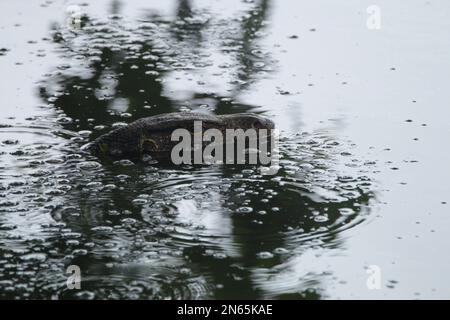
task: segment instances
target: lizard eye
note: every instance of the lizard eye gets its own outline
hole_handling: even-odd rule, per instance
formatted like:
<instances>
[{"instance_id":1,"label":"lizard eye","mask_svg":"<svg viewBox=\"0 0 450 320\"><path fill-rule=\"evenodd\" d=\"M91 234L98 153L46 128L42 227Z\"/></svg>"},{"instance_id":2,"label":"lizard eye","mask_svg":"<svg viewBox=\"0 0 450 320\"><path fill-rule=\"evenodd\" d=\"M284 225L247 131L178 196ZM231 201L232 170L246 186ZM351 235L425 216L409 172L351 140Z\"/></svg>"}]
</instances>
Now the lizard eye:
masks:
<instances>
[{"instance_id":1,"label":"lizard eye","mask_svg":"<svg viewBox=\"0 0 450 320\"><path fill-rule=\"evenodd\" d=\"M99 146L100 151L103 153L107 153L109 148L107 144L105 143L101 143Z\"/></svg>"},{"instance_id":2,"label":"lizard eye","mask_svg":"<svg viewBox=\"0 0 450 320\"><path fill-rule=\"evenodd\" d=\"M143 151L148 151L146 152L153 151L154 151L158 149L158 144L152 139L144 139L142 143L142 147Z\"/></svg>"}]
</instances>

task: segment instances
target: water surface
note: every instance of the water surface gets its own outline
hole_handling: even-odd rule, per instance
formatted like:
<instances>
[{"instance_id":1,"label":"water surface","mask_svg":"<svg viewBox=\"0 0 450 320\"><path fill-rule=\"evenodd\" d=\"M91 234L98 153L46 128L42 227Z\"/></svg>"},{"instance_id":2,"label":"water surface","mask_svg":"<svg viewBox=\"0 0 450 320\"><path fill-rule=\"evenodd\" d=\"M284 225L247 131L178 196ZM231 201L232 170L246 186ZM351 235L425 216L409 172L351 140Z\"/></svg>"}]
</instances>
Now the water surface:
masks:
<instances>
[{"instance_id":1,"label":"water surface","mask_svg":"<svg viewBox=\"0 0 450 320\"><path fill-rule=\"evenodd\" d=\"M355 1L338 4L327 0L308 5L291 1L236 1L232 3L181 0L163 2L143 2L98 1L73 7L64 1L2 3L0 67L3 72L0 100L0 298L158 299L267 298L302 299L351 298L446 298L450 291L446 275L448 243L447 189L449 153L442 145L449 133L446 83L449 79L447 3L437 1L409 3L407 13L402 5L381 2L382 29L369 31L366 24L368 4ZM140 161L102 161L79 151L80 146L115 127L145 116L188 110L217 114L254 112L273 118L281 132L281 170L274 176L261 176L256 166L167 167L147 159ZM68 290L66 269L71 265L78 265L82 272L81 290ZM367 286L367 268L374 265L381 269L381 288L372 291ZM79 22L68 17L67 8L83 13Z\"/></svg>"}]
</instances>

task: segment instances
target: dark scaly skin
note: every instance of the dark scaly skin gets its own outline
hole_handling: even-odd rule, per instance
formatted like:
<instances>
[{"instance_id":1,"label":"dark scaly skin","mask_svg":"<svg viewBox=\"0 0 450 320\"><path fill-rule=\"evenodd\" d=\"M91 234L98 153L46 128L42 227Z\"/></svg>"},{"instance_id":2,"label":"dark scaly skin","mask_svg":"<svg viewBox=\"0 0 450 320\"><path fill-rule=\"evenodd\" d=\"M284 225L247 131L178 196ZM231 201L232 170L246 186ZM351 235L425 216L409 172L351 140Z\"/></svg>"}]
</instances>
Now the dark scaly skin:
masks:
<instances>
[{"instance_id":1,"label":"dark scaly skin","mask_svg":"<svg viewBox=\"0 0 450 320\"><path fill-rule=\"evenodd\" d=\"M194 121L202 120L202 131L212 128L217 129L224 133L226 129L265 129L269 130L274 129L274 124L271 120L255 114L246 113L227 115L210 115L201 113L185 112L178 112L158 115L137 120L123 127L119 128L99 137L92 142L84 146L83 150L87 151L96 156L110 156L119 158L128 157L138 157L144 154L149 154L153 156L169 156L173 147L179 142L170 140L173 131L180 128L184 128L193 134L194 128Z\"/></svg>"}]
</instances>

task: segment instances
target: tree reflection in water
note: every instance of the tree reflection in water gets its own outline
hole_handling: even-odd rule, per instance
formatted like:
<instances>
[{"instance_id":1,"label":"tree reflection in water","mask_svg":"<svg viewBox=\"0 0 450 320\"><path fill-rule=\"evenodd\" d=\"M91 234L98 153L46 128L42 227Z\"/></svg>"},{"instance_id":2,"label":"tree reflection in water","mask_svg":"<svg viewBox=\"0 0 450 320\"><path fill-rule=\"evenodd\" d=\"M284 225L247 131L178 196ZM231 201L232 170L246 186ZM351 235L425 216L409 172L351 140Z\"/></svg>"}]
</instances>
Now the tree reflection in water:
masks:
<instances>
[{"instance_id":1,"label":"tree reflection in water","mask_svg":"<svg viewBox=\"0 0 450 320\"><path fill-rule=\"evenodd\" d=\"M53 290L61 290L60 297L82 297L90 292L100 298L315 298L321 298L325 284L326 274L312 270L299 270L298 259L316 249L339 249L344 245L339 233L364 221L372 196L371 184L359 168L350 167L353 176L346 176L335 168L336 162L341 161L339 143L332 137L318 133L286 137L281 144L282 170L274 177L259 176L255 167L234 167L170 168L150 163L103 163L100 168L78 171L70 178L73 189L58 199L52 214L55 220L65 222L68 228L81 235L80 248L87 249L86 254L65 256L64 265L77 264L83 271L83 294L59 287L42 285L42 296ZM191 1L180 0L174 22L152 14L136 23L119 17L121 6L119 0L111 3L112 16L107 22L85 16L82 28L74 32L59 28L54 30L54 38L63 63L44 82L40 90L41 96L59 112L57 124L70 131L92 131L89 140L107 131L118 122L130 122L138 118L190 108L219 114L241 112L262 112L260 108L239 102L239 94L246 90L269 70L270 56L259 44L270 9L269 0L255 1L240 17L231 21L217 21L210 13L191 8ZM173 73L181 71L198 73L210 65L208 52L218 49L233 61L224 68L233 78L224 85L231 85L228 96L206 90L190 89L190 99L179 101L166 87L171 84ZM63 255L71 250L61 238L59 247ZM74 141L79 144L86 142L86 138L78 138ZM73 168L64 167L60 170L71 173ZM228 35L215 40L214 35Z\"/></svg>"}]
</instances>

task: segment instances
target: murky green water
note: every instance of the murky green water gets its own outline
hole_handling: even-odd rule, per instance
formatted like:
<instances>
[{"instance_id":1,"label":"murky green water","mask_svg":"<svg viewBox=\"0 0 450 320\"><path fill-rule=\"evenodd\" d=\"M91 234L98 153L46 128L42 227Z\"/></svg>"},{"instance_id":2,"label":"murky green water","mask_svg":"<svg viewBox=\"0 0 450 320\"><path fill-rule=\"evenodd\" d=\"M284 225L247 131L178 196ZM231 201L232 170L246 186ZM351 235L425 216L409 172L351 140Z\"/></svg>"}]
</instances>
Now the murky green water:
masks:
<instances>
[{"instance_id":1,"label":"murky green water","mask_svg":"<svg viewBox=\"0 0 450 320\"><path fill-rule=\"evenodd\" d=\"M140 1L122 2L116 0L79 4L80 21L68 18L67 9L75 10L65 1L13 1L0 3L0 84L0 298L192 299L231 298L445 298L450 293L448 248L448 187L450 154L445 148L445 138L449 136L448 83L449 24L443 12L449 9L447 3L413 1L406 13L400 4L381 3L382 28L370 31L366 25L366 7L372 3L320 1L314 4L263 0L247 1ZM82 145L115 127L146 116L188 110L219 114L254 112L273 118L281 132L281 170L274 176L261 176L257 166L168 167L151 161L101 161L78 151ZM73 264L81 268L81 290L68 289L66 269ZM374 266L380 267L380 289L367 287L368 270Z\"/></svg>"}]
</instances>

